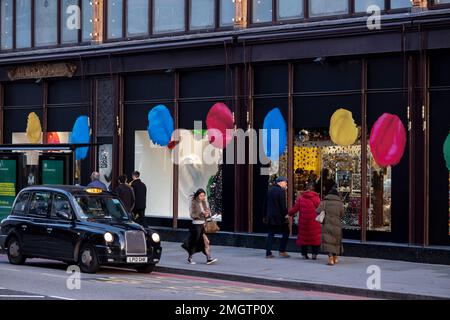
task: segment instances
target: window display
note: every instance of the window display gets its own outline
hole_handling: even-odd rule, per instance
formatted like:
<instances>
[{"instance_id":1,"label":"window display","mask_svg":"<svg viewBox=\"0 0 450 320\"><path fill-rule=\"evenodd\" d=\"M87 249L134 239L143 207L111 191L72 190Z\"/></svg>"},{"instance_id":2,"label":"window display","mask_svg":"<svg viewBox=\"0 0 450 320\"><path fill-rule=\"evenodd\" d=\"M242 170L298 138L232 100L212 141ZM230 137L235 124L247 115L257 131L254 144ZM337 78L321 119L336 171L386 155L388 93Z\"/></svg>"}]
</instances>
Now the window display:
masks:
<instances>
[{"instance_id":1,"label":"window display","mask_svg":"<svg viewBox=\"0 0 450 320\"><path fill-rule=\"evenodd\" d=\"M146 184L148 196L147 195L146 215L154 217L160 217L171 218L173 215L173 185L172 181L173 173L173 164L171 160L171 152L167 147L163 147L156 145L150 141L146 130L135 131L135 169L140 172L142 181Z\"/></svg>"}]
</instances>

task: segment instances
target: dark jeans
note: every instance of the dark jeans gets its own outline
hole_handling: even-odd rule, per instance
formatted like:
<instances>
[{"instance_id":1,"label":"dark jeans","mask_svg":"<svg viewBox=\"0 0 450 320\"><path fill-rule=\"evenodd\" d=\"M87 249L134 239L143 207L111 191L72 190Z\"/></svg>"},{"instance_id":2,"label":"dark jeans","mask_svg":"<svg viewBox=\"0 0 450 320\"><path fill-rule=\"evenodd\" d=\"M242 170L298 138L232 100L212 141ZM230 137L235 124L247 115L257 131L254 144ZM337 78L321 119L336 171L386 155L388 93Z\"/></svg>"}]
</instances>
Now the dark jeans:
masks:
<instances>
[{"instance_id":1,"label":"dark jeans","mask_svg":"<svg viewBox=\"0 0 450 320\"><path fill-rule=\"evenodd\" d=\"M282 236L280 243L279 252L281 253L286 251L286 249L289 237L290 232L289 225L286 223L282 224L284 225L279 226L275 226L269 225L268 228L268 233L266 245L266 255L268 256L272 254L272 248L275 238L275 234L281 234Z\"/></svg>"},{"instance_id":2,"label":"dark jeans","mask_svg":"<svg viewBox=\"0 0 450 320\"><path fill-rule=\"evenodd\" d=\"M146 222L145 215L145 209L134 209L133 212L136 217L135 222L136 222L141 225L145 228L149 227L148 226Z\"/></svg>"},{"instance_id":3,"label":"dark jeans","mask_svg":"<svg viewBox=\"0 0 450 320\"><path fill-rule=\"evenodd\" d=\"M301 248L301 253L304 257L305 256L308 254L308 247L311 247L311 251L313 255L318 255L319 250L319 246L312 246L302 245Z\"/></svg>"}]
</instances>

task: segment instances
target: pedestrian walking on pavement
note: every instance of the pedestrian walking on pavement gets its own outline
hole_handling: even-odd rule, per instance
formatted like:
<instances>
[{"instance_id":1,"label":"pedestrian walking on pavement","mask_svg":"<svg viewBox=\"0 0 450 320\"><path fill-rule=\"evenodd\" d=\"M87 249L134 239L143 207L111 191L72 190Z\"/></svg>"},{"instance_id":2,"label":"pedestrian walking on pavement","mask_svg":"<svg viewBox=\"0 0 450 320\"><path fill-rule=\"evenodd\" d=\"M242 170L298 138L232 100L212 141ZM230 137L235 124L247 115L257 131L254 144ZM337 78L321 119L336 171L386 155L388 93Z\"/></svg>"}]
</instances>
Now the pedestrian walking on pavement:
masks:
<instances>
[{"instance_id":1,"label":"pedestrian walking on pavement","mask_svg":"<svg viewBox=\"0 0 450 320\"><path fill-rule=\"evenodd\" d=\"M140 176L140 172L134 171L132 174L132 179L131 186L133 189L135 197L135 204L133 209L133 213L135 217L135 221L140 224L145 228L148 226L145 219L145 213L147 198L147 189L145 184L141 181Z\"/></svg>"},{"instance_id":2,"label":"pedestrian walking on pavement","mask_svg":"<svg viewBox=\"0 0 450 320\"><path fill-rule=\"evenodd\" d=\"M121 200L128 214L131 214L133 210L135 203L135 197L133 188L127 184L127 176L125 175L121 175L118 177L119 185L115 188L114 192Z\"/></svg>"},{"instance_id":3,"label":"pedestrian walking on pavement","mask_svg":"<svg viewBox=\"0 0 450 320\"><path fill-rule=\"evenodd\" d=\"M218 260L211 257L211 248L209 239L204 231L204 226L207 218L211 216L211 212L207 202L205 189L198 189L192 196L190 204L190 216L192 220L192 223L189 229L190 233L188 237L181 246L188 252L188 264L196 264L193 260L193 255L198 252L203 252L206 256L208 265L217 262Z\"/></svg>"},{"instance_id":4,"label":"pedestrian walking on pavement","mask_svg":"<svg viewBox=\"0 0 450 320\"><path fill-rule=\"evenodd\" d=\"M311 247L312 259L315 260L319 252L321 241L321 234L322 228L320 223L315 220L317 216L316 211L320 204L320 196L314 191L315 187L315 182L308 182L306 189L298 198L294 206L290 209L288 214L290 217L294 216L297 212L299 213L298 226L298 234L296 243L301 249L301 254L305 259L309 259L308 252L308 248Z\"/></svg>"},{"instance_id":5,"label":"pedestrian walking on pavement","mask_svg":"<svg viewBox=\"0 0 450 320\"><path fill-rule=\"evenodd\" d=\"M273 258L272 250L275 234L281 234L282 236L279 249L279 253L280 257L287 258L291 257L286 252L287 243L289 238L290 232L287 206L286 205L286 199L287 179L284 177L280 177L275 180L275 185L270 187L265 200L263 209L264 215L264 219L267 224L268 229L268 233L266 245L266 258Z\"/></svg>"},{"instance_id":6,"label":"pedestrian walking on pavement","mask_svg":"<svg viewBox=\"0 0 450 320\"><path fill-rule=\"evenodd\" d=\"M338 256L343 253L342 240L342 226L341 222L344 212L344 204L340 196L336 186L333 186L322 201L316 212L319 213L325 210L325 217L323 222L322 251L328 253L328 265L335 265L338 261Z\"/></svg>"},{"instance_id":7,"label":"pedestrian walking on pavement","mask_svg":"<svg viewBox=\"0 0 450 320\"><path fill-rule=\"evenodd\" d=\"M91 181L87 186L87 187L94 188L98 188L104 190L102 191L107 191L107 187L104 183L100 181L100 173L95 171L91 173Z\"/></svg>"}]
</instances>

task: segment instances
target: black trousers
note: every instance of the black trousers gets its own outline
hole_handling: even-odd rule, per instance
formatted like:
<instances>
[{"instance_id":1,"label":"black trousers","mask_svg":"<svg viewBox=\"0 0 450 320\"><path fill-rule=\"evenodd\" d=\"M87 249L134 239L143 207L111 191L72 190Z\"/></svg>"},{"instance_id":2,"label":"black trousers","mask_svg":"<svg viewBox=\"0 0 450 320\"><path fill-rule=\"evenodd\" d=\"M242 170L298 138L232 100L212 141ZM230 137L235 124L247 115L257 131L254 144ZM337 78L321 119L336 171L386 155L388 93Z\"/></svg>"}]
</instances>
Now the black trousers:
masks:
<instances>
[{"instance_id":1,"label":"black trousers","mask_svg":"<svg viewBox=\"0 0 450 320\"><path fill-rule=\"evenodd\" d=\"M134 209L133 212L134 215L138 217L135 218L135 222L136 222L141 225L145 228L149 227L148 226L146 222L145 215L145 209Z\"/></svg>"},{"instance_id":2,"label":"black trousers","mask_svg":"<svg viewBox=\"0 0 450 320\"><path fill-rule=\"evenodd\" d=\"M266 256L272 255L272 247L275 240L275 234L281 234L282 236L280 243L279 252L282 253L286 251L286 249L290 233L289 224L285 223L281 224L283 225L278 226L268 225L268 234L266 242Z\"/></svg>"},{"instance_id":3,"label":"black trousers","mask_svg":"<svg viewBox=\"0 0 450 320\"><path fill-rule=\"evenodd\" d=\"M301 248L301 254L304 256L308 254L308 247L311 247L311 251L313 255L317 255L319 251L320 246L312 246L302 245Z\"/></svg>"},{"instance_id":4,"label":"black trousers","mask_svg":"<svg viewBox=\"0 0 450 320\"><path fill-rule=\"evenodd\" d=\"M205 241L203 237L204 231L204 226L201 224L191 224L190 228L189 229L190 232L188 238L183 242L182 247L188 252L189 256L191 256L197 252L201 252L207 255L205 248Z\"/></svg>"}]
</instances>

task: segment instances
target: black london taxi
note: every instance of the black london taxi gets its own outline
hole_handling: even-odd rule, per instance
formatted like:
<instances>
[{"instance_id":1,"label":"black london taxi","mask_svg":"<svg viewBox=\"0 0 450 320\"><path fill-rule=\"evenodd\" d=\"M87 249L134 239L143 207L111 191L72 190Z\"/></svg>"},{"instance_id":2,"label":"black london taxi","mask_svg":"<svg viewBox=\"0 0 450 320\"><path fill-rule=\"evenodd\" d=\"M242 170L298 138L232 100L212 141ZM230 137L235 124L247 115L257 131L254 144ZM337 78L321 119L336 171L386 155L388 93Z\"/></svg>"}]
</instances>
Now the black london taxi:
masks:
<instances>
[{"instance_id":1,"label":"black london taxi","mask_svg":"<svg viewBox=\"0 0 450 320\"><path fill-rule=\"evenodd\" d=\"M124 207L119 198L110 193L100 189L77 186L33 186L22 190L16 197L11 214L0 223L0 247L6 249L10 264L24 264L27 258L42 258L63 261L69 264L78 264L82 272L89 273L96 273L101 266L124 266L133 268L142 273L150 273L160 259L162 250L158 233L133 222Z\"/></svg>"}]
</instances>

